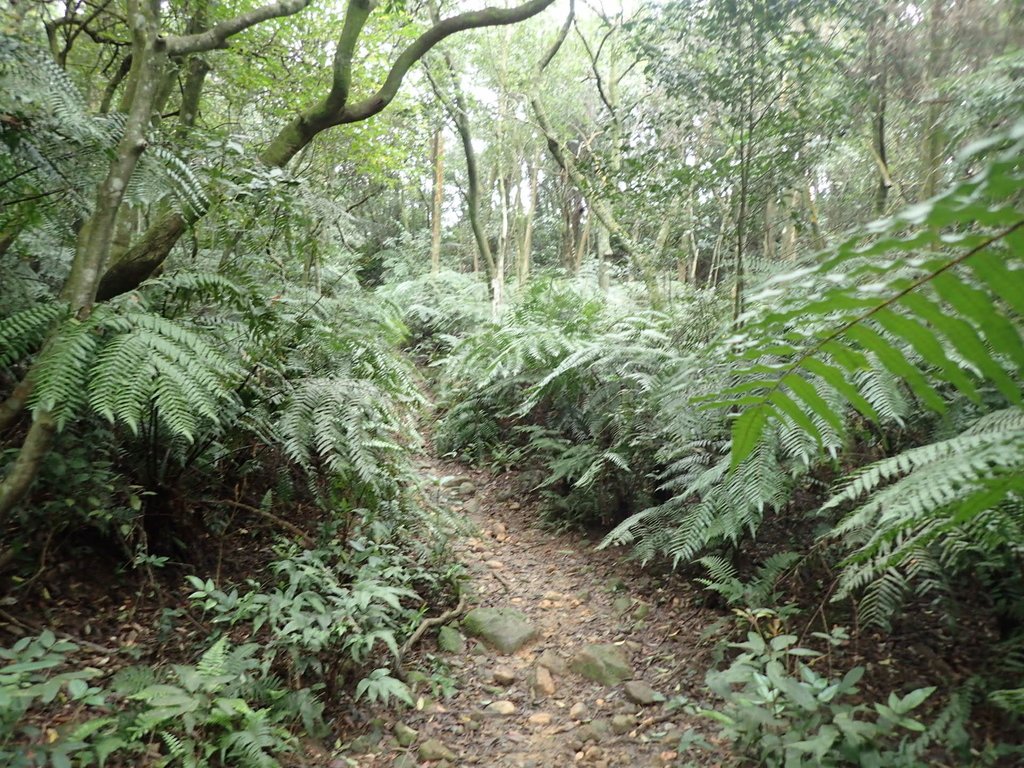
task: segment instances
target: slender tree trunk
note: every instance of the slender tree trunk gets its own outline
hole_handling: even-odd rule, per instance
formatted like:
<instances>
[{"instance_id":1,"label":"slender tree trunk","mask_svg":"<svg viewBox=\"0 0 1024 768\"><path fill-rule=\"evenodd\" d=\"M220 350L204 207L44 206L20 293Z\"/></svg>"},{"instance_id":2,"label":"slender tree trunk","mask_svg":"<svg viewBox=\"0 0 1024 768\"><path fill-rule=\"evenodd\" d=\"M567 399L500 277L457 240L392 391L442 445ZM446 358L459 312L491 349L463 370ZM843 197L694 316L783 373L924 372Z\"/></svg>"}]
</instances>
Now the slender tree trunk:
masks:
<instances>
[{"instance_id":1,"label":"slender tree trunk","mask_svg":"<svg viewBox=\"0 0 1024 768\"><path fill-rule=\"evenodd\" d=\"M712 287L717 286L722 256L726 241L726 234L728 229L730 217L730 204L726 201L721 202L721 214L719 230L716 239L712 252L709 265L708 276L706 283L706 287Z\"/></svg>"},{"instance_id":2,"label":"slender tree trunk","mask_svg":"<svg viewBox=\"0 0 1024 768\"><path fill-rule=\"evenodd\" d=\"M535 214L537 207L537 200L539 192L539 160L535 155L529 162L529 200L526 207L522 237L517 266L517 278L520 285L525 285L529 278L531 266L533 233Z\"/></svg>"},{"instance_id":3,"label":"slender tree trunk","mask_svg":"<svg viewBox=\"0 0 1024 768\"><path fill-rule=\"evenodd\" d=\"M132 53L133 61L130 84L134 99L130 105L123 134L106 175L98 188L93 212L80 231L74 259L60 296L69 306L75 322L85 319L91 312L116 229L118 215L129 180L146 146L145 136L166 58L164 40L159 34L159 0L129 0L128 13L133 33ZM37 411L13 466L0 484L0 526L28 491L57 429L57 422L45 408ZM21 385L22 390L32 390L31 370ZM15 404L9 398L6 404L9 413ZM10 413L4 419L13 419L18 414Z\"/></svg>"},{"instance_id":4,"label":"slender tree trunk","mask_svg":"<svg viewBox=\"0 0 1024 768\"><path fill-rule=\"evenodd\" d=\"M661 306L662 300L660 289L647 261L641 255L641 251L619 224L610 205L602 198L595 195L589 202L590 213L617 239L630 261L632 267L643 283L647 291L650 302L656 308ZM538 125L546 137L548 146L555 160L577 187L582 189L588 186L571 155L567 153L554 133L543 107L537 98L532 98L531 103Z\"/></svg>"},{"instance_id":5,"label":"slender tree trunk","mask_svg":"<svg viewBox=\"0 0 1024 768\"><path fill-rule=\"evenodd\" d=\"M431 273L435 275L440 272L441 262L441 222L443 206L444 188L444 140L442 127L438 127L434 134L432 143L433 189L431 224Z\"/></svg>"},{"instance_id":6,"label":"slender tree trunk","mask_svg":"<svg viewBox=\"0 0 1024 768\"><path fill-rule=\"evenodd\" d=\"M195 125L198 116L201 97L207 76L212 68L202 56L194 56L189 59L185 81L183 85L176 136L179 140L184 139Z\"/></svg>"},{"instance_id":7,"label":"slender tree trunk","mask_svg":"<svg viewBox=\"0 0 1024 768\"><path fill-rule=\"evenodd\" d=\"M872 117L872 137L875 159L879 173L878 184L875 191L874 210L876 216L884 215L887 208L889 191L892 183L888 165L886 134L886 114L888 98L888 56L887 31L889 10L887 2L873 17L868 33L868 67L871 79L868 85L869 91L869 107Z\"/></svg>"},{"instance_id":8,"label":"slender tree trunk","mask_svg":"<svg viewBox=\"0 0 1024 768\"><path fill-rule=\"evenodd\" d=\"M814 246L817 250L822 250L827 246L827 242L821 228L820 221L820 216L815 198L816 196L812 184L806 184L803 191L805 201L809 215L809 219Z\"/></svg>"},{"instance_id":9,"label":"slender tree trunk","mask_svg":"<svg viewBox=\"0 0 1024 768\"><path fill-rule=\"evenodd\" d=\"M582 198L569 177L569 173L562 168L561 179L564 229L563 227L562 260L566 270L574 273L576 269L577 255L582 237L584 209Z\"/></svg>"},{"instance_id":10,"label":"slender tree trunk","mask_svg":"<svg viewBox=\"0 0 1024 768\"><path fill-rule=\"evenodd\" d=\"M589 250L591 234L595 217L588 214L584 216L581 212L582 225L580 228L579 235L572 258L571 269L572 274L578 274L582 266L585 256ZM602 275L599 280L607 280L606 276Z\"/></svg>"},{"instance_id":11,"label":"slender tree trunk","mask_svg":"<svg viewBox=\"0 0 1024 768\"><path fill-rule=\"evenodd\" d=\"M734 256L733 317L733 323L737 324L743 308L744 272L744 252L746 233L746 222L749 175L749 154L750 134L745 125L740 140L740 180L735 249ZM752 112L747 112L750 117L752 123Z\"/></svg>"},{"instance_id":12,"label":"slender tree trunk","mask_svg":"<svg viewBox=\"0 0 1024 768\"><path fill-rule=\"evenodd\" d=\"M936 195L941 172L943 148L941 99L938 90L938 81L943 74L945 54L944 41L946 15L945 0L931 0L929 8L928 33L929 44L925 85L925 92L928 100L925 112L924 137L922 164L922 198L927 199Z\"/></svg>"},{"instance_id":13,"label":"slender tree trunk","mask_svg":"<svg viewBox=\"0 0 1024 768\"><path fill-rule=\"evenodd\" d=\"M612 252L610 231L606 225L598 221L596 232L596 241L598 268L598 280L599 286L602 291L607 291L610 287L610 280L609 267L613 253Z\"/></svg>"},{"instance_id":14,"label":"slender tree trunk","mask_svg":"<svg viewBox=\"0 0 1024 768\"><path fill-rule=\"evenodd\" d=\"M500 207L500 225L494 272L492 276L492 319L497 320L500 316L504 302L505 268L510 237L509 202L509 192L506 178L500 172L497 179L498 192Z\"/></svg>"},{"instance_id":15,"label":"slender tree trunk","mask_svg":"<svg viewBox=\"0 0 1024 768\"><path fill-rule=\"evenodd\" d=\"M778 206L774 198L769 198L766 202L764 212L764 231L763 254L766 259L770 261L774 261L777 255L777 247L776 234Z\"/></svg>"},{"instance_id":16,"label":"slender tree trunk","mask_svg":"<svg viewBox=\"0 0 1024 768\"><path fill-rule=\"evenodd\" d=\"M785 221L782 228L780 250L780 256L782 260L790 262L796 260L796 253L797 231L795 218L799 207L800 199L799 191L791 190L787 196L787 200L785 208Z\"/></svg>"}]
</instances>

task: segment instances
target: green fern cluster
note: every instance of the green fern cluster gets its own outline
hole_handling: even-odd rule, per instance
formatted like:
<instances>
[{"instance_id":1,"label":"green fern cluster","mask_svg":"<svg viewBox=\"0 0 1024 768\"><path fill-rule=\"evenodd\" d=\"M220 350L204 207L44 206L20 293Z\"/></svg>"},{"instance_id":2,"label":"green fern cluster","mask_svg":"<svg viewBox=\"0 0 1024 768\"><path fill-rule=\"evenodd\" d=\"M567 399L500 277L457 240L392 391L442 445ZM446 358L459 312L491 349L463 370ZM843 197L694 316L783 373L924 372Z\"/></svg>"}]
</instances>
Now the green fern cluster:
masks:
<instances>
[{"instance_id":1,"label":"green fern cluster","mask_svg":"<svg viewBox=\"0 0 1024 768\"><path fill-rule=\"evenodd\" d=\"M595 331L601 321L604 305L600 299L584 297L553 282L539 281L519 303L510 308L500 325L490 324L458 343L444 362L442 381L447 409L435 435L439 449L482 460L501 444L514 442L515 413L522 405L527 389L541 380Z\"/></svg>"},{"instance_id":2,"label":"green fern cluster","mask_svg":"<svg viewBox=\"0 0 1024 768\"><path fill-rule=\"evenodd\" d=\"M668 312L652 312L615 299L589 295L568 281L541 281L507 314L500 326L492 326L464 340L446 361L451 406L440 429L439 443L484 458L499 445L522 444L519 461L543 464L548 475L541 485L549 501L548 517L560 523L609 523L651 503L659 461L658 394L685 363L686 355L680 352L705 345L720 325L724 307L719 297L701 291L685 296Z\"/></svg>"},{"instance_id":3,"label":"green fern cluster","mask_svg":"<svg viewBox=\"0 0 1024 768\"><path fill-rule=\"evenodd\" d=\"M1021 501L1024 482L1024 409L1010 408L988 413L955 437L919 446L865 467L846 480L845 486L821 507L821 513L830 516L837 510L859 502L828 534L852 549L837 590L837 600L867 589L860 609L865 620L885 624L896 611L907 591L946 593L957 579L966 575L982 579L993 587L1018 573L1024 563L1024 505ZM1024 585L1018 577L1010 594L994 596L1002 613L1024 620Z\"/></svg>"},{"instance_id":4,"label":"green fern cluster","mask_svg":"<svg viewBox=\"0 0 1024 768\"><path fill-rule=\"evenodd\" d=\"M35 371L31 407L51 412L61 429L87 408L114 423L123 424L136 434L152 412L169 434L192 441L203 423L217 424L232 406L231 382L240 378L238 366L214 346L201 330L161 316L132 301L117 305L103 305L84 320L68 316L40 351ZM45 318L58 316L57 311L50 307L18 313L9 324L13 332L20 328L19 342L11 348L27 350L39 336L36 330ZM26 317L39 322L25 324Z\"/></svg>"},{"instance_id":5,"label":"green fern cluster","mask_svg":"<svg viewBox=\"0 0 1024 768\"><path fill-rule=\"evenodd\" d=\"M755 308L743 335L733 340L737 347L735 374L742 383L725 390L718 404L743 409L733 428L733 465L738 465L751 453L768 421L793 422L822 445L825 436L813 416L843 434L844 416L822 398L819 389L831 389L866 419L880 421L879 411L855 384L859 375L881 369L905 381L921 405L940 413L948 409L948 390L980 403L987 388L1020 405L1024 350L1018 319L1024 315L1024 268L1021 264L1024 224L1016 192L1024 186L1024 122L1003 135L972 149L972 156L985 154L985 169L946 193L869 227L866 233L849 239L821 264L768 281L763 296L796 296L765 315Z\"/></svg>"},{"instance_id":6,"label":"green fern cluster","mask_svg":"<svg viewBox=\"0 0 1024 768\"><path fill-rule=\"evenodd\" d=\"M3 197L9 202L0 213L0 228L21 228L29 220L41 216L57 226L60 236L70 237L75 220L86 216L94 203L93 191L107 169L110 151L123 133L125 117L119 113L93 115L72 80L46 53L9 35L0 39L0 128L0 178L4 179ZM165 199L180 210L205 211L209 203L202 185L192 168L154 136L131 178L124 199L131 206L150 205Z\"/></svg>"},{"instance_id":7,"label":"green fern cluster","mask_svg":"<svg viewBox=\"0 0 1024 768\"><path fill-rule=\"evenodd\" d=\"M685 563L720 545L736 548L744 537L755 535L766 514L784 509L820 462L845 456L853 441L871 440L871 431L905 431L910 417L925 407L955 422L959 413L974 413L977 422L954 437L924 444L865 469L820 510L827 521L851 503L861 502L828 536L852 553L843 576L839 599L869 587L863 607L873 621L891 618L910 582L927 591L961 571L1004 575L1015 569L1021 465L1015 425L1021 399L1022 344L1020 330L1024 276L1019 191L1024 185L1022 126L972 148L964 161L981 170L950 191L852 237L821 262L769 279L750 303L741 331L726 339L726 351L713 347L694 357L662 395L666 440L664 486L671 498L625 521L607 537L606 544L634 542L643 558L666 554ZM928 421L917 419L917 440L926 439Z\"/></svg>"},{"instance_id":8,"label":"green fern cluster","mask_svg":"<svg viewBox=\"0 0 1024 768\"><path fill-rule=\"evenodd\" d=\"M417 353L435 357L450 347L458 338L472 333L489 322L489 308L485 285L471 275L443 269L438 275L429 274L398 282L386 283L377 290L377 295L389 302L399 311L409 331L408 346Z\"/></svg>"}]
</instances>

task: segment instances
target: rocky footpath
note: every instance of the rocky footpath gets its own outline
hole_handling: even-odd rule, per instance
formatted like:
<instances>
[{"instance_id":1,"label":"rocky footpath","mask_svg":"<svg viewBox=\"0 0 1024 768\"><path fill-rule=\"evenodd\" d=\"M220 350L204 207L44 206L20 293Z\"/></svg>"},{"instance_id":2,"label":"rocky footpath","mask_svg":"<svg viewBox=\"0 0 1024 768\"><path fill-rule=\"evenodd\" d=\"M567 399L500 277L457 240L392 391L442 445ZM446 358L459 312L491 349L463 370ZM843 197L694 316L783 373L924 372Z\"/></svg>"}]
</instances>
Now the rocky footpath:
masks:
<instances>
[{"instance_id":1,"label":"rocky footpath","mask_svg":"<svg viewBox=\"0 0 1024 768\"><path fill-rule=\"evenodd\" d=\"M681 756L688 742L699 737L714 743L714 726L706 719L683 713L679 701L704 705L703 679L712 643L701 633L721 617L701 606L694 592L677 580L671 585L610 553L594 551L594 543L576 534L556 535L537 526L539 501L530 491L538 480L527 475L492 476L457 465L425 460L421 465L425 489L433 502L465 516L470 534L455 542L455 551L470 573L468 611L421 643L407 663L418 707L375 718L349 746L346 764L364 766L484 766L496 768L533 768L579 765L595 768L719 764L720 757L708 751Z\"/></svg>"}]
</instances>

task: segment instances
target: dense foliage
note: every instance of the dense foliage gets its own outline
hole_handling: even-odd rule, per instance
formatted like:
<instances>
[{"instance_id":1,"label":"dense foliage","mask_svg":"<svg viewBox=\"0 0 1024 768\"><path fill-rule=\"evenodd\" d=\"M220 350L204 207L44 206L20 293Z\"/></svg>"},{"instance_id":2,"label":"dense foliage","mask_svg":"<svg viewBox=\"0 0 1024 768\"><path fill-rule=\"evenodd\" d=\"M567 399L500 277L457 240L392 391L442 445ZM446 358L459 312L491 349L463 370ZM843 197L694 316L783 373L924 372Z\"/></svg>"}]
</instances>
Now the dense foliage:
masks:
<instances>
[{"instance_id":1,"label":"dense foliage","mask_svg":"<svg viewBox=\"0 0 1024 768\"><path fill-rule=\"evenodd\" d=\"M300 748L301 734L322 738L340 707L414 703L400 657L423 620L457 601L461 574L446 548L454 523L420 491L415 458L425 447L499 472L518 471L544 499L543 525L600 532L603 558L627 551L638 567L678 569L735 618L719 669L707 675L716 720L739 761L762 765L996 764L1021 752L980 732L1018 733L1024 710L1024 154L1024 17L1010 0L845 3L671 2L630 9L559 8L532 22L552 0L486 10L356 1L315 11L303 2L18 2L0 28L0 612L0 761L13 765L282 765ZM87 578L129 586L131 604L159 624L145 653L119 649L115 672L87 661L88 644L23 612ZM981 662L941 685L861 691L872 671L846 653L850 639L896 636L909 625L977 650ZM58 732L40 714L65 705L75 713Z\"/></svg>"}]
</instances>

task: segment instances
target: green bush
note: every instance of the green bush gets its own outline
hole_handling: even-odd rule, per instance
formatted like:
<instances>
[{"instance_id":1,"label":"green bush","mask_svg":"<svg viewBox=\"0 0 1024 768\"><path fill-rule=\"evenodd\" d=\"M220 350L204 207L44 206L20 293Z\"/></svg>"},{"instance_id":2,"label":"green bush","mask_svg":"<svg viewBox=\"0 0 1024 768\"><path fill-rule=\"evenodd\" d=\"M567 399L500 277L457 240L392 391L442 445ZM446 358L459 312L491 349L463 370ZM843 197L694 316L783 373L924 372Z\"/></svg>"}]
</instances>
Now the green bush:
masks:
<instances>
[{"instance_id":1,"label":"green bush","mask_svg":"<svg viewBox=\"0 0 1024 768\"><path fill-rule=\"evenodd\" d=\"M838 679L827 678L815 669L812 660L821 656L818 652L797 646L797 636L778 635L767 639L751 631L746 642L730 645L740 652L726 670L709 672L707 679L708 688L725 702L720 709L704 713L723 725L723 734L740 753L769 768L829 768L841 766L862 766L866 768L911 768L919 763L903 751L902 732L923 732L926 727L910 715L936 689L923 687L901 697L891 693L885 704L855 704L864 667L855 667ZM816 633L817 637L832 644L840 644L847 636L839 629L829 634Z\"/></svg>"}]
</instances>

